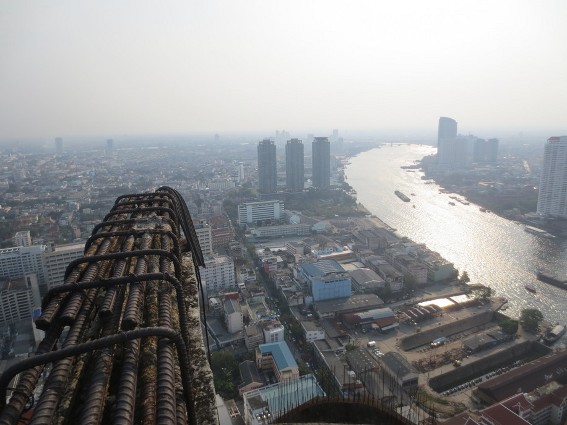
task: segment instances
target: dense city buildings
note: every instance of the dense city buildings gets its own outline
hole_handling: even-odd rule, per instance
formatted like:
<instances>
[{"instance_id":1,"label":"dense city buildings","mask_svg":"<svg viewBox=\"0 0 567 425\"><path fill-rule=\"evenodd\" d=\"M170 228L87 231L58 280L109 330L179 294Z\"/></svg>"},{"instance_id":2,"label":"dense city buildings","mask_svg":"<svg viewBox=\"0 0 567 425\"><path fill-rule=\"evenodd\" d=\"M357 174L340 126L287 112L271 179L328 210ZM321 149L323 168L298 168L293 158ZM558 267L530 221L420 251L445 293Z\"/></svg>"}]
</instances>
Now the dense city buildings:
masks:
<instances>
[{"instance_id":1,"label":"dense city buildings","mask_svg":"<svg viewBox=\"0 0 567 425\"><path fill-rule=\"evenodd\" d=\"M323 190L329 189L330 185L330 143L327 137L315 137L312 146L312 184L316 189Z\"/></svg>"},{"instance_id":2,"label":"dense city buildings","mask_svg":"<svg viewBox=\"0 0 567 425\"><path fill-rule=\"evenodd\" d=\"M258 154L258 189L261 194L268 194L275 193L277 189L277 173L276 150L276 146L273 140L265 139L259 142L257 150Z\"/></svg>"},{"instance_id":3,"label":"dense city buildings","mask_svg":"<svg viewBox=\"0 0 567 425\"><path fill-rule=\"evenodd\" d=\"M470 403L471 392L457 389L468 373L487 369L472 362L485 360L477 353L466 358L463 350L490 350L492 340L500 341L499 350L518 350L530 340L523 336L503 338L493 315L497 300L479 302L458 283L456 267L423 245L404 238L374 216L355 216L334 209L334 192L355 198L356 193L337 186L335 191L271 194L272 199L255 191L259 170L256 143L247 141L236 147L228 144L208 149L190 149L153 146L149 149L122 150L119 142L109 158L102 142L97 154L75 153L72 144L59 159L50 149L49 156L3 156L7 168L0 170L1 212L6 222L15 223L5 240L43 245L42 266L46 289L58 290L64 278L65 265L84 254L84 242L98 223L97 218L108 215L103 205L114 205L112 194L132 193L135 187L146 193L168 180L178 188L194 217L192 233L204 254L203 264L183 264L183 273L189 272L189 288L195 289L195 279L200 275L205 304L194 311L194 333L206 335L213 365L221 360L224 370L215 375L219 391L234 417L242 416L246 423L265 423L315 395L340 394L346 399L356 398L388 401L397 404L401 415L427 417L429 409L411 403L417 385L432 398L450 402L443 409ZM31 288L40 288L36 272L8 280L0 286L2 300L0 331L4 334L3 359L28 356L30 348L42 339L24 337L39 309ZM493 173L494 146L474 137L470 139L465 161L485 171L483 181L506 181ZM554 382L552 408L556 417L563 416L561 383ZM339 182L348 156L333 161L332 178ZM131 229L135 234L156 223L152 212ZM128 304L134 289L147 290L134 282L124 294L123 304ZM163 281L157 299L176 291ZM451 362L426 372L413 369L446 361ZM429 384L439 374L449 390ZM547 353L542 344L534 343L529 353ZM525 185L521 168L508 167ZM303 208L303 195L306 205L320 201L321 208ZM290 135L281 131L279 141L282 147ZM431 343L441 337L445 343L431 350ZM193 360L194 347L190 351L191 363L208 362L203 358ZM175 226L177 220L162 219L164 226ZM284 177L283 156L279 164L281 182ZM339 132L328 137L334 147ZM533 410L543 414L538 398ZM447 175L457 170L445 168L439 172ZM139 197L128 206L141 207ZM266 349L260 346L273 343L282 344ZM407 172L417 173L417 166L411 165ZM150 302L144 312L151 313L154 307ZM137 272L123 278L139 279ZM201 325L197 317L207 318ZM192 298L191 309L198 303Z\"/></svg>"},{"instance_id":4,"label":"dense city buildings","mask_svg":"<svg viewBox=\"0 0 567 425\"><path fill-rule=\"evenodd\" d=\"M295 192L301 192L304 187L304 148L302 140L297 139L292 139L287 141L286 146L286 187L288 191Z\"/></svg>"},{"instance_id":5,"label":"dense city buildings","mask_svg":"<svg viewBox=\"0 0 567 425\"><path fill-rule=\"evenodd\" d=\"M567 218L567 136L553 137L548 139L544 149L544 154L539 191L537 207L538 214Z\"/></svg>"},{"instance_id":6,"label":"dense city buildings","mask_svg":"<svg viewBox=\"0 0 567 425\"><path fill-rule=\"evenodd\" d=\"M448 170L457 170L469 167L472 163L487 164L495 164L497 160L499 140L494 138L486 140L479 138L473 135L457 135L457 123L454 119L446 117L440 117L438 127L437 150L437 164L441 167Z\"/></svg>"}]
</instances>

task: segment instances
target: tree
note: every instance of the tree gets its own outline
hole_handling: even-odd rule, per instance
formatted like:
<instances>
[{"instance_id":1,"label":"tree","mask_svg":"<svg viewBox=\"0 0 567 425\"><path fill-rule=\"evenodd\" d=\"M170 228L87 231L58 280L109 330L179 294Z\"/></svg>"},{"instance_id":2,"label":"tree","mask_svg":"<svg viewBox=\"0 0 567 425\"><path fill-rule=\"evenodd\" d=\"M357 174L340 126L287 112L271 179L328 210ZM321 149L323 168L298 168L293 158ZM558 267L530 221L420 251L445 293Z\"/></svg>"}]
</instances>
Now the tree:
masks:
<instances>
[{"instance_id":1,"label":"tree","mask_svg":"<svg viewBox=\"0 0 567 425\"><path fill-rule=\"evenodd\" d=\"M522 309L520 316L520 324L522 325L523 329L529 332L535 332L538 330L539 324L543 319L543 314L537 309Z\"/></svg>"},{"instance_id":2,"label":"tree","mask_svg":"<svg viewBox=\"0 0 567 425\"><path fill-rule=\"evenodd\" d=\"M468 271L463 271L461 274L460 278L459 276L459 283L462 284L467 284L470 282L470 278L467 272Z\"/></svg>"},{"instance_id":3,"label":"tree","mask_svg":"<svg viewBox=\"0 0 567 425\"><path fill-rule=\"evenodd\" d=\"M502 331L503 332L509 335L515 335L518 329L518 322L519 321L508 318L499 323L499 325Z\"/></svg>"},{"instance_id":4,"label":"tree","mask_svg":"<svg viewBox=\"0 0 567 425\"><path fill-rule=\"evenodd\" d=\"M218 393L226 399L235 398L237 394L237 389L235 385L238 378L238 363L232 353L224 351L219 351L211 354L211 369L213 373L215 389L217 393Z\"/></svg>"}]
</instances>

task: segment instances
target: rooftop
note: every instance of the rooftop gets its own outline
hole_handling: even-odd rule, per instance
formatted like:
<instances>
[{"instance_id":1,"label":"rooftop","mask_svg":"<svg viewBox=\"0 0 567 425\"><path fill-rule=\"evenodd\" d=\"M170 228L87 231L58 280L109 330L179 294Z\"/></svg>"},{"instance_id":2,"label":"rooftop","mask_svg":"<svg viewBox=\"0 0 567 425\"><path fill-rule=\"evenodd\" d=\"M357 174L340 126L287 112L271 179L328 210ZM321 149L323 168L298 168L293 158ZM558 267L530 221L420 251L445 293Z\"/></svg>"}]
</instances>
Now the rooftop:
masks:
<instances>
[{"instance_id":1,"label":"rooftop","mask_svg":"<svg viewBox=\"0 0 567 425\"><path fill-rule=\"evenodd\" d=\"M314 277L319 277L327 275L333 273L344 273L345 271L341 265L337 261L333 260L321 260L314 263L302 263L300 266L304 271L307 275Z\"/></svg>"},{"instance_id":2,"label":"rooftop","mask_svg":"<svg viewBox=\"0 0 567 425\"><path fill-rule=\"evenodd\" d=\"M276 365L280 371L290 368L297 368L297 364L290 350L285 341L281 341L278 342L262 344L258 347L262 354L270 354L273 358Z\"/></svg>"}]
</instances>

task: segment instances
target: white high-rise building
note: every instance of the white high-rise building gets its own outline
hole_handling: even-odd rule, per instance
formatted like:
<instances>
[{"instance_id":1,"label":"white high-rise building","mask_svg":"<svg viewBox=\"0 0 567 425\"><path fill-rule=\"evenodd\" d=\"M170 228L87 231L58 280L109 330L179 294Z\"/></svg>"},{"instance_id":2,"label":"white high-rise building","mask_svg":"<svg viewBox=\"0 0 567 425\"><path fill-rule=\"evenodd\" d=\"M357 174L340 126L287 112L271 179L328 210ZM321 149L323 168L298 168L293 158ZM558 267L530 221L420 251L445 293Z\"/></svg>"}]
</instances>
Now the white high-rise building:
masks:
<instances>
[{"instance_id":1,"label":"white high-rise building","mask_svg":"<svg viewBox=\"0 0 567 425\"><path fill-rule=\"evenodd\" d=\"M16 279L0 279L0 326L15 322L32 318L33 309L41 306L41 302L36 274L30 273Z\"/></svg>"},{"instance_id":2,"label":"white high-rise building","mask_svg":"<svg viewBox=\"0 0 567 425\"><path fill-rule=\"evenodd\" d=\"M234 265L232 258L225 256L216 255L205 257L205 267L200 267L200 274L202 282L205 287L207 297L218 295L227 292L237 290Z\"/></svg>"},{"instance_id":3,"label":"white high-rise building","mask_svg":"<svg viewBox=\"0 0 567 425\"><path fill-rule=\"evenodd\" d=\"M58 245L42 245L22 246L0 249L0 279L5 278L17 279L31 273L36 274L41 297L43 297L51 287L63 284L64 274L68 264L72 261L83 256L84 243Z\"/></svg>"},{"instance_id":4,"label":"white high-rise building","mask_svg":"<svg viewBox=\"0 0 567 425\"><path fill-rule=\"evenodd\" d=\"M211 229L208 223L203 220L194 223L194 225L197 236L202 253L205 256L213 254L212 243L212 234Z\"/></svg>"},{"instance_id":5,"label":"white high-rise building","mask_svg":"<svg viewBox=\"0 0 567 425\"><path fill-rule=\"evenodd\" d=\"M539 191L537 209L537 214L567 218L567 136L560 137L552 137L548 139L544 150L544 154Z\"/></svg>"},{"instance_id":6,"label":"white high-rise building","mask_svg":"<svg viewBox=\"0 0 567 425\"><path fill-rule=\"evenodd\" d=\"M36 245L27 247L15 247L0 249L0 279L17 279L32 273L36 274L41 295L43 296L48 288L43 265L43 256L46 246L44 245Z\"/></svg>"},{"instance_id":7,"label":"white high-rise building","mask_svg":"<svg viewBox=\"0 0 567 425\"><path fill-rule=\"evenodd\" d=\"M65 271L70 262L83 256L85 244L83 243L75 243L56 246L52 245L47 247L44 253L44 264L45 276L48 290L55 286L63 284Z\"/></svg>"}]
</instances>

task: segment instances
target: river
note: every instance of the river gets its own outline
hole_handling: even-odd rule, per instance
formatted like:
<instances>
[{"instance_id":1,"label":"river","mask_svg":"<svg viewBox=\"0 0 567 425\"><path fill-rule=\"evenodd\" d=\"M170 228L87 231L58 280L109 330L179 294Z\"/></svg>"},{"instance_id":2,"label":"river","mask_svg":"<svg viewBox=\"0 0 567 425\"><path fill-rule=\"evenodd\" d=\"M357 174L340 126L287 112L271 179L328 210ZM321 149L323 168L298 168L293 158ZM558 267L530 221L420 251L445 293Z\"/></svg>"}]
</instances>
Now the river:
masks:
<instances>
[{"instance_id":1,"label":"river","mask_svg":"<svg viewBox=\"0 0 567 425\"><path fill-rule=\"evenodd\" d=\"M449 197L456 195L440 193L440 187L434 183L427 183L420 177L424 174L418 170L407 170L399 167L414 164L425 156L435 153L436 149L430 146L418 145L387 145L365 152L351 159L346 169L347 182L357 191L357 198L367 209L397 231L398 235L405 236L418 243L425 243L428 248L437 252L447 260L453 263L460 272L467 271L472 283L479 283L490 286L496 295L505 297L510 301L507 313L516 318L522 308L538 308L548 321L566 323L567 292L538 281L535 274L540 269L556 272L565 273L567 261L567 241L563 239L551 239L525 232L523 225L500 217L490 212L482 212L477 204L464 205ZM393 193L397 189L411 198L411 202L404 202ZM536 289L536 293L527 292L525 284L532 284Z\"/></svg>"}]
</instances>

